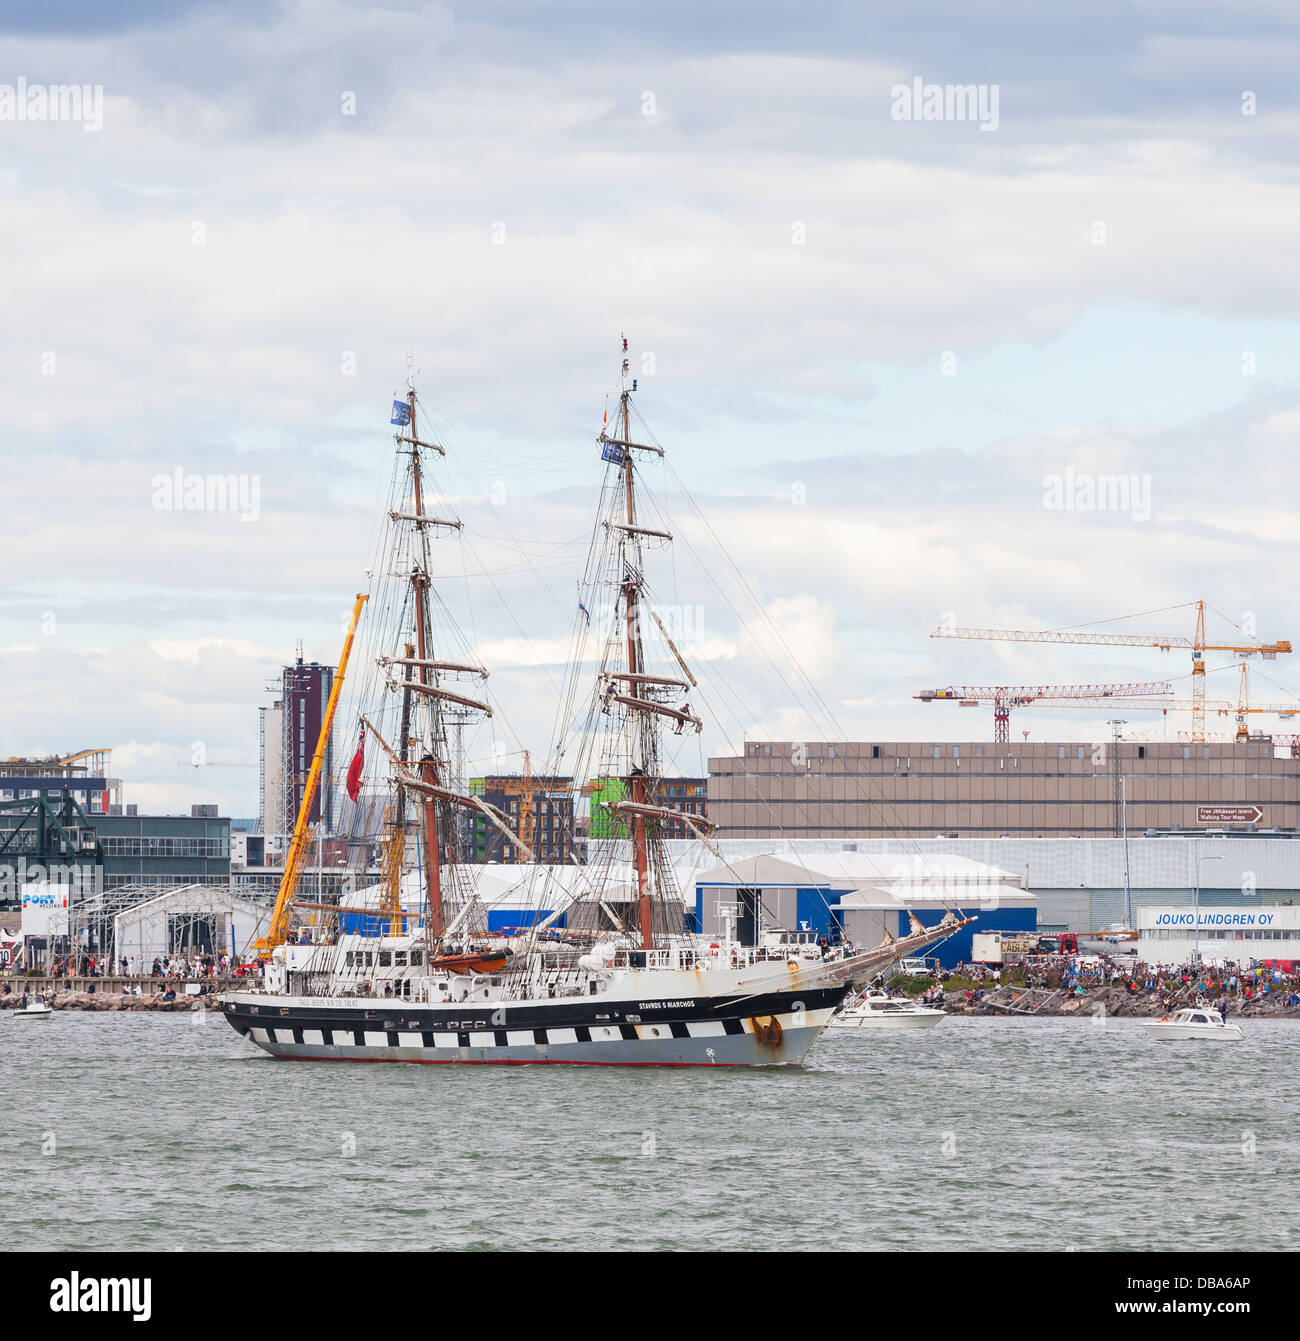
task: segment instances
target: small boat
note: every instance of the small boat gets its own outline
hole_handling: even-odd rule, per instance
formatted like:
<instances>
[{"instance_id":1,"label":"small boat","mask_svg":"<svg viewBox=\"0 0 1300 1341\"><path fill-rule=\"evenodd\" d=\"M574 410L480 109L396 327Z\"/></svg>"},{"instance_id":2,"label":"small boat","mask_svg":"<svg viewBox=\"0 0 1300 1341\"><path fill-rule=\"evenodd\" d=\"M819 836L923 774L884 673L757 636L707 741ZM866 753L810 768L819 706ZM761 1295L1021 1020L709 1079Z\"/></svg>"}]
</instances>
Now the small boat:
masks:
<instances>
[{"instance_id":1,"label":"small boat","mask_svg":"<svg viewBox=\"0 0 1300 1341\"><path fill-rule=\"evenodd\" d=\"M1180 1009L1173 1016L1155 1020L1143 1021L1143 1026L1152 1038L1161 1041L1201 1039L1216 1041L1240 1041L1245 1037L1240 1025L1225 1023L1221 1014L1217 1009L1199 1004L1194 1007Z\"/></svg>"},{"instance_id":2,"label":"small boat","mask_svg":"<svg viewBox=\"0 0 1300 1341\"><path fill-rule=\"evenodd\" d=\"M944 1020L946 1013L940 1009L921 1006L909 999L892 997L882 994L871 994L851 999L830 1021L829 1028L921 1029L934 1027Z\"/></svg>"},{"instance_id":3,"label":"small boat","mask_svg":"<svg viewBox=\"0 0 1300 1341\"><path fill-rule=\"evenodd\" d=\"M39 1020L48 1019L52 1012L52 1008L44 1001L39 998L31 998L26 1005L13 1011L14 1020Z\"/></svg>"},{"instance_id":4,"label":"small boat","mask_svg":"<svg viewBox=\"0 0 1300 1341\"><path fill-rule=\"evenodd\" d=\"M430 961L430 967L435 973L452 974L490 974L502 972L507 965L509 957L507 952L480 951L467 953L433 956Z\"/></svg>"}]
</instances>

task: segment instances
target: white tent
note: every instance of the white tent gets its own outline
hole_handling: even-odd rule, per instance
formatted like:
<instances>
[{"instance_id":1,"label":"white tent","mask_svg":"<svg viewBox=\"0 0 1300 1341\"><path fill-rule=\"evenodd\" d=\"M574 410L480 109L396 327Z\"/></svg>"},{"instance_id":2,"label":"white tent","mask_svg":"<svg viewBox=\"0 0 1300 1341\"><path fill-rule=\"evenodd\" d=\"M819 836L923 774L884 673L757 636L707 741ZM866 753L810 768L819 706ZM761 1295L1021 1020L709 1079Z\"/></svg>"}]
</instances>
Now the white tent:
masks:
<instances>
[{"instance_id":1,"label":"white tent","mask_svg":"<svg viewBox=\"0 0 1300 1341\"><path fill-rule=\"evenodd\" d=\"M114 934L117 957L142 960L147 966L155 957L171 955L176 947L174 938L187 922L209 920L216 934L213 949L245 956L255 952L257 939L268 932L270 907L233 894L222 886L190 885L171 889L155 897L131 905L114 917Z\"/></svg>"}]
</instances>

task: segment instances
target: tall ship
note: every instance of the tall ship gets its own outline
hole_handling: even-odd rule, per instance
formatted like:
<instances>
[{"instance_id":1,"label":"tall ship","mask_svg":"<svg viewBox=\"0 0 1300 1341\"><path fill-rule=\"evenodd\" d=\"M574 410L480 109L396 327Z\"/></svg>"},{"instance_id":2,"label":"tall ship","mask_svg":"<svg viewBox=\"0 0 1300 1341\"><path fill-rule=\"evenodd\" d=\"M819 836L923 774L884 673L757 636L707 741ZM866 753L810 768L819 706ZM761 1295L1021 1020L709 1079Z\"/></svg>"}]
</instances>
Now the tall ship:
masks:
<instances>
[{"instance_id":1,"label":"tall ship","mask_svg":"<svg viewBox=\"0 0 1300 1341\"><path fill-rule=\"evenodd\" d=\"M431 562L435 543L463 526L430 483L431 467L445 452L426 429L414 385L394 405L396 464L384 536L372 571L372 592L357 597L266 938L263 987L221 995L220 1006L232 1028L268 1053L283 1059L498 1064L555 1063L645 1066L800 1066L850 989L966 925L954 911L928 929L912 918L910 934L868 949L819 945L811 934L773 925L738 937L734 918L713 936L696 929L664 847L665 833L683 828L718 855L707 820L668 805L662 775L665 735L701 732L700 682L649 601L646 554L672 542L664 517L641 514L643 464L664 456L661 445L635 440L626 338L617 409L594 443L605 474L572 637L573 655L557 713L556 750L576 759L573 776L599 778L609 839L590 844L586 863L565 869L534 864L527 925L492 931L477 885L485 867L463 861L457 837L466 816L478 815L528 862L534 857L532 815L508 814L464 786L455 766L459 732L494 712L484 685L490 675L449 617ZM367 761L385 799L377 826L383 873L367 899L353 906L299 893L324 755L366 602L373 611L356 724L360 742L346 781L354 803Z\"/></svg>"}]
</instances>

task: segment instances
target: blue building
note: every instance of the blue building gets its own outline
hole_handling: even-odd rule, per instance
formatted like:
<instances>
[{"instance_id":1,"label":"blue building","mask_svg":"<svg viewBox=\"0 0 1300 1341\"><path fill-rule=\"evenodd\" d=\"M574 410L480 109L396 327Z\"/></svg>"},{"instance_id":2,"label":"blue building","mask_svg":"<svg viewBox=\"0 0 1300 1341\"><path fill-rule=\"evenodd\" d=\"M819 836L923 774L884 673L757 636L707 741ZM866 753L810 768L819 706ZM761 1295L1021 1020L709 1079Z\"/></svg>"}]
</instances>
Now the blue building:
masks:
<instances>
[{"instance_id":1,"label":"blue building","mask_svg":"<svg viewBox=\"0 0 1300 1341\"><path fill-rule=\"evenodd\" d=\"M695 914L698 925L709 934L720 934L731 920L742 943L754 944L763 929L776 926L812 931L834 943L846 939L859 946L876 946L888 936L907 936L912 916L926 926L936 924L950 908L974 922L927 952L948 967L970 960L972 934L982 931L1023 932L1037 929L1037 900L1007 871L962 857L931 858L909 854L868 854L843 852L819 854L811 859L766 855L739 859L695 876Z\"/></svg>"}]
</instances>

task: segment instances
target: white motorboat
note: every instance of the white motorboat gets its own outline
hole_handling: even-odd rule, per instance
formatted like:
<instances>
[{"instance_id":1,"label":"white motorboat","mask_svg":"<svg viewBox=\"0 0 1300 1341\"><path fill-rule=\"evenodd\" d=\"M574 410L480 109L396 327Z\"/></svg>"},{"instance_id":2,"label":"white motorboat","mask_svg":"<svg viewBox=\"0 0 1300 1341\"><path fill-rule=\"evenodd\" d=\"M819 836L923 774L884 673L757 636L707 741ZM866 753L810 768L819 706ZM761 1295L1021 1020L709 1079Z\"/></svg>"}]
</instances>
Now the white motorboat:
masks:
<instances>
[{"instance_id":1,"label":"white motorboat","mask_svg":"<svg viewBox=\"0 0 1300 1341\"><path fill-rule=\"evenodd\" d=\"M1143 1021L1143 1026L1152 1038L1162 1041L1201 1039L1216 1041L1241 1041L1245 1036L1239 1024L1226 1024L1219 1010L1203 1005L1178 1010L1173 1016L1155 1020Z\"/></svg>"},{"instance_id":2,"label":"white motorboat","mask_svg":"<svg viewBox=\"0 0 1300 1341\"><path fill-rule=\"evenodd\" d=\"M871 994L851 999L830 1021L829 1028L921 1029L934 1027L944 1020L945 1012L939 1009L921 1006L908 998L897 998L882 994Z\"/></svg>"},{"instance_id":3,"label":"white motorboat","mask_svg":"<svg viewBox=\"0 0 1300 1341\"><path fill-rule=\"evenodd\" d=\"M31 998L26 1005L14 1011L12 1016L16 1020L37 1020L48 1019L52 1013L51 1007L45 1002L39 998Z\"/></svg>"}]
</instances>

